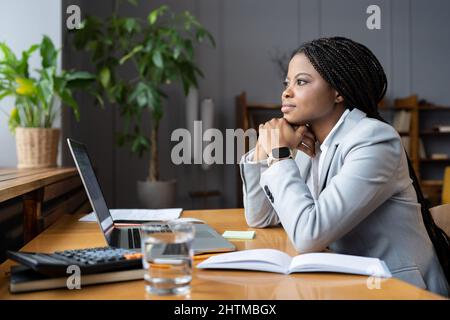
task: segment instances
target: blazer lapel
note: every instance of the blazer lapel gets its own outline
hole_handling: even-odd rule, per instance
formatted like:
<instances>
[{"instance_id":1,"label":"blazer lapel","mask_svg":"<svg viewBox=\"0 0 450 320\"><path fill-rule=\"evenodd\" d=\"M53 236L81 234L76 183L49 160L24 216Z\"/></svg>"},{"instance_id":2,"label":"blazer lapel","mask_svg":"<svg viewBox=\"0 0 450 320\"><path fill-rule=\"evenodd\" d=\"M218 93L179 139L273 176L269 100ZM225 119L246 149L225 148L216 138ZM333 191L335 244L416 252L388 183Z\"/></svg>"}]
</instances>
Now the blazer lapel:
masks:
<instances>
[{"instance_id":1,"label":"blazer lapel","mask_svg":"<svg viewBox=\"0 0 450 320\"><path fill-rule=\"evenodd\" d=\"M324 189L325 185L326 178L327 178L330 167L330 165L336 152L337 148L339 144L332 144L329 149L326 153L326 157L323 163L319 182L319 194Z\"/></svg>"},{"instance_id":2,"label":"blazer lapel","mask_svg":"<svg viewBox=\"0 0 450 320\"><path fill-rule=\"evenodd\" d=\"M325 188L328 175L330 168L332 162L339 144L342 140L356 125L359 121L363 119L366 115L365 113L356 108L354 108L346 117L340 127L339 127L331 138L330 145L323 163L321 170L319 184L319 194Z\"/></svg>"}]
</instances>

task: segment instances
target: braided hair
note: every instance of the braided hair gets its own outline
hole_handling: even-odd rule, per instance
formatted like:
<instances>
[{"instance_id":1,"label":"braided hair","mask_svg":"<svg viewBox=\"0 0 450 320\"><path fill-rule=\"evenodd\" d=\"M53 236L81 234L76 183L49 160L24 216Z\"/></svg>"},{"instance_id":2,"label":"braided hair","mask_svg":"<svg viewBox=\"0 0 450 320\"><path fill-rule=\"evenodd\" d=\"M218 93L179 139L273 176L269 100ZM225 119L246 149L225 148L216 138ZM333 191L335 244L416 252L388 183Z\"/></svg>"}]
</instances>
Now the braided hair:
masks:
<instances>
[{"instance_id":1,"label":"braided hair","mask_svg":"<svg viewBox=\"0 0 450 320\"><path fill-rule=\"evenodd\" d=\"M387 88L387 78L382 66L376 57L366 46L344 37L330 37L317 39L312 41L303 43L299 48L295 50L291 57L303 53L309 60L315 69L344 99L345 106L351 110L355 107L366 113L368 117L387 123L379 114L378 105L385 95ZM424 197L409 158L406 154L410 174L418 201L421 205L422 218L428 234L433 244L448 282L450 283L450 241L447 235L435 224Z\"/></svg>"}]
</instances>

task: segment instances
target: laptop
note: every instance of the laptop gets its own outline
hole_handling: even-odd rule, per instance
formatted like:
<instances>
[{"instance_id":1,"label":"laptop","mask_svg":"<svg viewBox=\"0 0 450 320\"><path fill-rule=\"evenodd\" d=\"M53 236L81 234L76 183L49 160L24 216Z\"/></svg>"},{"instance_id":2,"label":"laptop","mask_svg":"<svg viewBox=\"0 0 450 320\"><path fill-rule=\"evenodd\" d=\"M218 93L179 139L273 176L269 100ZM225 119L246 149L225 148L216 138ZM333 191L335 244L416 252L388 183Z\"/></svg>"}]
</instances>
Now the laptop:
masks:
<instances>
[{"instance_id":1,"label":"laptop","mask_svg":"<svg viewBox=\"0 0 450 320\"><path fill-rule=\"evenodd\" d=\"M119 248L140 250L141 245L140 232L140 227L128 227L115 224L108 208L88 155L87 149L85 145L72 139L67 139L67 142L85 189L92 207L94 211L101 229L109 246ZM226 252L235 250L235 246L223 237L207 224L194 224L195 228L195 237L192 244L192 248L195 254L213 252ZM155 226L155 232L171 232L169 224L162 222L154 222Z\"/></svg>"}]
</instances>

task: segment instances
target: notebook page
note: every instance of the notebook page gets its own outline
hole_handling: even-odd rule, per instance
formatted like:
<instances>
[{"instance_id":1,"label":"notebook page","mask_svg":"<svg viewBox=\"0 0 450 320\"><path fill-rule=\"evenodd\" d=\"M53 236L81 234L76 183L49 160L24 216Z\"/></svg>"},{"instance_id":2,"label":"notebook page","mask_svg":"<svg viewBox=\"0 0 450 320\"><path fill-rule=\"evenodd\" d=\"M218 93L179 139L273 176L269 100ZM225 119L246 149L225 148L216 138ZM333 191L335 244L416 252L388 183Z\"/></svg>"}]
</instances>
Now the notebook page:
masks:
<instances>
[{"instance_id":1,"label":"notebook page","mask_svg":"<svg viewBox=\"0 0 450 320\"><path fill-rule=\"evenodd\" d=\"M331 272L340 272L367 275L372 275L382 277L391 277L391 275L385 264L381 262L378 258L363 257L359 256L330 253L310 253L297 256L293 258L290 267L291 272L299 271L310 272L314 271L318 272L322 271Z\"/></svg>"},{"instance_id":2,"label":"notebook page","mask_svg":"<svg viewBox=\"0 0 450 320\"><path fill-rule=\"evenodd\" d=\"M245 250L221 254L213 256L200 263L197 267L200 268L221 268L257 270L286 273L290 264L292 258L284 252L272 249L255 249L251 250Z\"/></svg>"}]
</instances>

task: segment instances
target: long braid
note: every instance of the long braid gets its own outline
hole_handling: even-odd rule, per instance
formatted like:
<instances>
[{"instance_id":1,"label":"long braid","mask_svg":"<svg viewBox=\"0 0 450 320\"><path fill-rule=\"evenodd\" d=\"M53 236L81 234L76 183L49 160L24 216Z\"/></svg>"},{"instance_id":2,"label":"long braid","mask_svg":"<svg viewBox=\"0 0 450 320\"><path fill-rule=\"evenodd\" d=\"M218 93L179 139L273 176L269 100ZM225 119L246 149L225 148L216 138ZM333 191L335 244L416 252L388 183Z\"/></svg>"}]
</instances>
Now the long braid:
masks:
<instances>
[{"instance_id":1,"label":"long braid","mask_svg":"<svg viewBox=\"0 0 450 320\"><path fill-rule=\"evenodd\" d=\"M319 38L303 44L293 53L292 57L297 54L304 53L318 73L336 90L343 96L345 105L350 109L357 108L366 113L368 117L374 118L386 123L379 113L378 105L386 93L387 89L387 78L382 66L374 54L366 46L344 37ZM450 241L447 235L435 224L419 185L418 180L409 158L406 153L409 171L418 200L421 205L422 216L426 229L431 240L448 282L450 283Z\"/></svg>"}]
</instances>

